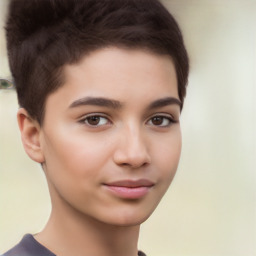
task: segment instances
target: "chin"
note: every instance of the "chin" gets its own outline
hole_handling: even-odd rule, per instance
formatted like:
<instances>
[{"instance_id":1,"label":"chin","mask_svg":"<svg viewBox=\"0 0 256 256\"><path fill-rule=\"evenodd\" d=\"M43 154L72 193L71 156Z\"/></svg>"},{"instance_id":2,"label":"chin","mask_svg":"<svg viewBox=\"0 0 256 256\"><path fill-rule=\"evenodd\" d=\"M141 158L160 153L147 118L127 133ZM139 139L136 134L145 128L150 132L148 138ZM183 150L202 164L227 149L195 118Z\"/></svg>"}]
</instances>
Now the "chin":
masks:
<instances>
[{"instance_id":1,"label":"chin","mask_svg":"<svg viewBox=\"0 0 256 256\"><path fill-rule=\"evenodd\" d=\"M128 211L122 212L114 213L110 216L104 220L104 222L115 226L121 226L125 227L132 226L137 226L141 224L147 220L149 218L153 211L148 212L144 211L132 211L126 210Z\"/></svg>"},{"instance_id":2,"label":"chin","mask_svg":"<svg viewBox=\"0 0 256 256\"><path fill-rule=\"evenodd\" d=\"M126 218L124 215L124 217L120 219L116 219L112 221L109 222L110 225L124 227L138 226L140 225L147 220L149 216L148 216L144 218Z\"/></svg>"}]
</instances>

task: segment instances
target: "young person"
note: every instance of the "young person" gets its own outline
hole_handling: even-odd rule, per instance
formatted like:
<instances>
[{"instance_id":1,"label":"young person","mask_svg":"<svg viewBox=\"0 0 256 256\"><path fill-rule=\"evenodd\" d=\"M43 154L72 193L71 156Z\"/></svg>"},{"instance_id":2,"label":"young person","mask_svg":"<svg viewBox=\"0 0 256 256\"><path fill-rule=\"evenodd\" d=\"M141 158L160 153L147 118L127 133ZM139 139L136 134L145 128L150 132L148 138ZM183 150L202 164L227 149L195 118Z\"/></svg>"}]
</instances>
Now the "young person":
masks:
<instances>
[{"instance_id":1,"label":"young person","mask_svg":"<svg viewBox=\"0 0 256 256\"><path fill-rule=\"evenodd\" d=\"M9 13L6 25L7 44L11 71L14 79L20 106L17 116L24 149L31 159L41 164L48 183L52 204L52 210L48 222L42 231L34 235L26 234L19 244L7 252L3 256L65 256L69 255L78 256L94 255L99 256L126 256L145 255L136 248L140 226L153 212L169 186L176 172L181 149L181 136L179 118L185 97L188 72L188 59L179 27L172 16L159 1L153 0L11 0L9 8Z\"/></svg>"}]
</instances>

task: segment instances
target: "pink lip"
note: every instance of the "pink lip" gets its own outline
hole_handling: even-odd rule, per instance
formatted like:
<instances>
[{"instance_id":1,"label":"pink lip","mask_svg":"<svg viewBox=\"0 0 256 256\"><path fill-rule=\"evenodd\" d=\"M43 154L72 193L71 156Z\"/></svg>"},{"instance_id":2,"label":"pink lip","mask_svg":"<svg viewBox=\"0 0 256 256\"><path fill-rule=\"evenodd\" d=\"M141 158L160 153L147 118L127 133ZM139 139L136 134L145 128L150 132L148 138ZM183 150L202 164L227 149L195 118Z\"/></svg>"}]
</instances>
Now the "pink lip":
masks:
<instances>
[{"instance_id":1,"label":"pink lip","mask_svg":"<svg viewBox=\"0 0 256 256\"><path fill-rule=\"evenodd\" d=\"M154 183L148 180L144 179L139 179L141 180L125 180L117 181L105 184L104 185L110 192L117 196L121 198L128 199L137 199L141 198L147 194L149 192L150 188L154 186Z\"/></svg>"}]
</instances>

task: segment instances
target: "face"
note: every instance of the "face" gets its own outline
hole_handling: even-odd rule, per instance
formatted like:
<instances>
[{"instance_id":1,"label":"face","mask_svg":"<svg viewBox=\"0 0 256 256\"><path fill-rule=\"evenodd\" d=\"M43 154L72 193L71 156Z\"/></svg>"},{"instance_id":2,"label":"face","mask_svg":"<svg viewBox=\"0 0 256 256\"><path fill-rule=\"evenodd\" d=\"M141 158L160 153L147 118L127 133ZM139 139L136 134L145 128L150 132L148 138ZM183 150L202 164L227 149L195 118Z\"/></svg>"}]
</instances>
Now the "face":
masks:
<instances>
[{"instance_id":1,"label":"face","mask_svg":"<svg viewBox=\"0 0 256 256\"><path fill-rule=\"evenodd\" d=\"M179 121L180 109L180 102L178 97L177 82L174 65L170 57L155 54L140 50L119 49L114 47L98 50L85 57L77 64L65 66L64 70L65 78L64 85L48 97L46 103L44 123L40 131L40 141L45 161L43 165L49 186L54 210L60 212L68 208L74 212L79 212L85 217L93 218L98 221L114 225L128 226L142 223L155 209L173 179L179 160L181 148L181 137Z\"/></svg>"}]
</instances>

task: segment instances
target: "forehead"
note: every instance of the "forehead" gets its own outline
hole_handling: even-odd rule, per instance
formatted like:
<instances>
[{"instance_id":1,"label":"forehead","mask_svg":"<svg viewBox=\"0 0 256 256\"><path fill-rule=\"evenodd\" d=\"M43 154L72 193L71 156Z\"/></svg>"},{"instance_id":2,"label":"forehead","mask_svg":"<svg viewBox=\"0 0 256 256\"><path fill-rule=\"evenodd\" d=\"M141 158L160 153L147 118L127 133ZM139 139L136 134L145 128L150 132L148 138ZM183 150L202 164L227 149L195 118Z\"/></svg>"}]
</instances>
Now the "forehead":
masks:
<instances>
[{"instance_id":1,"label":"forehead","mask_svg":"<svg viewBox=\"0 0 256 256\"><path fill-rule=\"evenodd\" d=\"M70 65L66 65L63 70L64 74L64 85L51 95L47 101L46 106L55 100L59 97L63 104L70 105L74 101L82 97L105 97L115 99L122 102L130 101L132 99L134 103L140 103L142 98L148 102L156 99L170 96L178 98L177 80L175 68L172 60L170 56L156 54L145 50L133 49L122 49L114 47L108 47L91 53L83 57L78 63Z\"/></svg>"}]
</instances>

